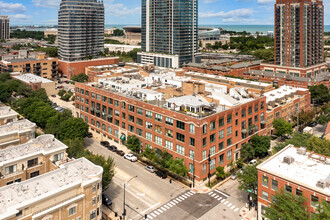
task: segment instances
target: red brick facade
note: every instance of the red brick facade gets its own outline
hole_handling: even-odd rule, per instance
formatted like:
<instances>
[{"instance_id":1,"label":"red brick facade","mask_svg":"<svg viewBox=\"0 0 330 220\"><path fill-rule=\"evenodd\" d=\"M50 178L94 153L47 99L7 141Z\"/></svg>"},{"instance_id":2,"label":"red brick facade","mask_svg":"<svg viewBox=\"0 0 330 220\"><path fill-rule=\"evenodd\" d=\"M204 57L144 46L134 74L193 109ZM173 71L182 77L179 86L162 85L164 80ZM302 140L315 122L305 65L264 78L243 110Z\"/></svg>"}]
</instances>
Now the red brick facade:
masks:
<instances>
[{"instance_id":1,"label":"red brick facade","mask_svg":"<svg viewBox=\"0 0 330 220\"><path fill-rule=\"evenodd\" d=\"M66 61L60 60L58 61L59 67L58 66L59 72L59 74L66 77L71 80L72 76L77 75L81 73L85 73L85 68L89 66L109 65L114 64L118 64L119 62L119 58L117 57L108 57L110 58L105 58L89 60L79 61Z\"/></svg>"},{"instance_id":2,"label":"red brick facade","mask_svg":"<svg viewBox=\"0 0 330 220\"><path fill-rule=\"evenodd\" d=\"M209 169L208 158L209 152L211 155L211 174L215 174L215 167L220 165L226 166L233 160L237 160L240 156L240 151L242 144L247 143L253 134L265 135L266 99L263 97L225 111L203 118L195 118L182 113L173 111L114 93L84 84L76 83L76 108L78 116L87 121L92 131L109 138L117 142L121 142L120 137L123 135L127 136L132 135L138 136L142 142L144 148L148 146L168 151L175 158L180 158L184 159L185 166L190 170L194 161L189 156L194 150L195 158L195 172L196 180L200 181L207 178ZM173 120L172 123L166 123L168 117ZM147 111L153 115L150 117L145 116ZM142 115L138 113L138 108L143 111ZM151 126L146 126L146 122L151 123ZM146 137L152 134L151 138ZM88 98L88 104L85 103ZM243 122L246 124L242 127ZM205 130L203 125L206 125Z\"/></svg>"}]
</instances>

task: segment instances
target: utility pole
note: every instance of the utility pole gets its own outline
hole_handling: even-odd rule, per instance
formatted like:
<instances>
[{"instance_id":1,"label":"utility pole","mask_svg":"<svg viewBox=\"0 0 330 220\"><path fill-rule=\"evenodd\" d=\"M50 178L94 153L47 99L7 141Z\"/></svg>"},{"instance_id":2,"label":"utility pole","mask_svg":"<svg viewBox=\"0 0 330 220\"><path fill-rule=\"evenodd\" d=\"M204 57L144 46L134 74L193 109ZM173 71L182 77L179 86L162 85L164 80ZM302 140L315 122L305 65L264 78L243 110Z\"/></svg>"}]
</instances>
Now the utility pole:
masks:
<instances>
[{"instance_id":1,"label":"utility pole","mask_svg":"<svg viewBox=\"0 0 330 220\"><path fill-rule=\"evenodd\" d=\"M125 183L124 184L124 190L123 205L123 220L125 220L126 213L126 209L125 198L126 184L127 186L129 182L135 178L137 178L137 176L135 176L133 177Z\"/></svg>"}]
</instances>

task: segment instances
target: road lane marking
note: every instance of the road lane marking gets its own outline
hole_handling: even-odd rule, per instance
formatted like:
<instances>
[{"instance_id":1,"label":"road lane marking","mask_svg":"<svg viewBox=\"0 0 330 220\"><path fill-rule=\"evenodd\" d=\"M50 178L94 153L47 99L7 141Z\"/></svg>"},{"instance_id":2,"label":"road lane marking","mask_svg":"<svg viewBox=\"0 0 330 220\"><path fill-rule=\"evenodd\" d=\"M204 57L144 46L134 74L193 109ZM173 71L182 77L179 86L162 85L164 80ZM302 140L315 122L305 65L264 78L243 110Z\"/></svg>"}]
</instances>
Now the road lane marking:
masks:
<instances>
[{"instance_id":1,"label":"road lane marking","mask_svg":"<svg viewBox=\"0 0 330 220\"><path fill-rule=\"evenodd\" d=\"M187 198L187 196L183 195L181 196L184 197L186 200Z\"/></svg>"},{"instance_id":2,"label":"road lane marking","mask_svg":"<svg viewBox=\"0 0 330 220\"><path fill-rule=\"evenodd\" d=\"M212 192L207 193L210 195L211 195L214 193Z\"/></svg>"},{"instance_id":3,"label":"road lane marking","mask_svg":"<svg viewBox=\"0 0 330 220\"><path fill-rule=\"evenodd\" d=\"M181 196L178 197L182 200L185 200L185 198Z\"/></svg>"},{"instance_id":4,"label":"road lane marking","mask_svg":"<svg viewBox=\"0 0 330 220\"><path fill-rule=\"evenodd\" d=\"M213 198L217 199L219 196L220 195L217 195Z\"/></svg>"},{"instance_id":5,"label":"road lane marking","mask_svg":"<svg viewBox=\"0 0 330 220\"><path fill-rule=\"evenodd\" d=\"M233 211L236 212L240 209L238 208L237 208Z\"/></svg>"},{"instance_id":6,"label":"road lane marking","mask_svg":"<svg viewBox=\"0 0 330 220\"><path fill-rule=\"evenodd\" d=\"M191 195L187 193L185 195L186 197L190 197Z\"/></svg>"},{"instance_id":7,"label":"road lane marking","mask_svg":"<svg viewBox=\"0 0 330 220\"><path fill-rule=\"evenodd\" d=\"M155 217L158 216L153 213L150 214L154 217Z\"/></svg>"},{"instance_id":8,"label":"road lane marking","mask_svg":"<svg viewBox=\"0 0 330 220\"><path fill-rule=\"evenodd\" d=\"M225 201L224 204L225 205L229 202L227 201Z\"/></svg>"},{"instance_id":9,"label":"road lane marking","mask_svg":"<svg viewBox=\"0 0 330 220\"><path fill-rule=\"evenodd\" d=\"M214 194L210 195L214 198L216 195L217 194Z\"/></svg>"},{"instance_id":10,"label":"road lane marking","mask_svg":"<svg viewBox=\"0 0 330 220\"><path fill-rule=\"evenodd\" d=\"M151 219L149 220L154 219L149 215L147 219Z\"/></svg>"},{"instance_id":11,"label":"road lane marking","mask_svg":"<svg viewBox=\"0 0 330 220\"><path fill-rule=\"evenodd\" d=\"M174 199L180 202L182 201L182 200L178 198Z\"/></svg>"},{"instance_id":12,"label":"road lane marking","mask_svg":"<svg viewBox=\"0 0 330 220\"><path fill-rule=\"evenodd\" d=\"M223 197L220 197L216 200L220 201L222 198Z\"/></svg>"},{"instance_id":13,"label":"road lane marking","mask_svg":"<svg viewBox=\"0 0 330 220\"><path fill-rule=\"evenodd\" d=\"M172 204L168 203L167 205L171 207L174 206Z\"/></svg>"},{"instance_id":14,"label":"road lane marking","mask_svg":"<svg viewBox=\"0 0 330 220\"><path fill-rule=\"evenodd\" d=\"M156 211L162 213L164 212L160 209L159 209Z\"/></svg>"},{"instance_id":15,"label":"road lane marking","mask_svg":"<svg viewBox=\"0 0 330 220\"><path fill-rule=\"evenodd\" d=\"M143 214L152 209L155 207L156 207L161 203L159 202L157 203L145 210L140 213L141 214ZM140 215L135 216L133 219L137 219L135 218L140 217Z\"/></svg>"},{"instance_id":16,"label":"road lane marking","mask_svg":"<svg viewBox=\"0 0 330 220\"><path fill-rule=\"evenodd\" d=\"M191 193L196 194L196 192L192 191L190 191Z\"/></svg>"},{"instance_id":17,"label":"road lane marking","mask_svg":"<svg viewBox=\"0 0 330 220\"><path fill-rule=\"evenodd\" d=\"M174 203L176 202L172 202L175 200L172 201L170 202L174 207L177 203L178 202Z\"/></svg>"},{"instance_id":18,"label":"road lane marking","mask_svg":"<svg viewBox=\"0 0 330 220\"><path fill-rule=\"evenodd\" d=\"M217 192L223 195L227 198L230 196L216 189Z\"/></svg>"},{"instance_id":19,"label":"road lane marking","mask_svg":"<svg viewBox=\"0 0 330 220\"><path fill-rule=\"evenodd\" d=\"M174 200L172 201L176 204L180 203L178 201Z\"/></svg>"},{"instance_id":20,"label":"road lane marking","mask_svg":"<svg viewBox=\"0 0 330 220\"><path fill-rule=\"evenodd\" d=\"M161 214L155 210L154 213L158 215Z\"/></svg>"},{"instance_id":21,"label":"road lane marking","mask_svg":"<svg viewBox=\"0 0 330 220\"><path fill-rule=\"evenodd\" d=\"M168 210L166 208L162 207L160 208L164 211Z\"/></svg>"},{"instance_id":22,"label":"road lane marking","mask_svg":"<svg viewBox=\"0 0 330 220\"><path fill-rule=\"evenodd\" d=\"M167 209L169 209L169 207L167 205L169 204L163 206Z\"/></svg>"},{"instance_id":23,"label":"road lane marking","mask_svg":"<svg viewBox=\"0 0 330 220\"><path fill-rule=\"evenodd\" d=\"M225 200L226 199L222 199L221 202L224 202Z\"/></svg>"},{"instance_id":24,"label":"road lane marking","mask_svg":"<svg viewBox=\"0 0 330 220\"><path fill-rule=\"evenodd\" d=\"M229 203L227 206L230 208L232 204L233 203Z\"/></svg>"},{"instance_id":25,"label":"road lane marking","mask_svg":"<svg viewBox=\"0 0 330 220\"><path fill-rule=\"evenodd\" d=\"M233 209L235 208L235 205L234 205L230 208Z\"/></svg>"}]
</instances>

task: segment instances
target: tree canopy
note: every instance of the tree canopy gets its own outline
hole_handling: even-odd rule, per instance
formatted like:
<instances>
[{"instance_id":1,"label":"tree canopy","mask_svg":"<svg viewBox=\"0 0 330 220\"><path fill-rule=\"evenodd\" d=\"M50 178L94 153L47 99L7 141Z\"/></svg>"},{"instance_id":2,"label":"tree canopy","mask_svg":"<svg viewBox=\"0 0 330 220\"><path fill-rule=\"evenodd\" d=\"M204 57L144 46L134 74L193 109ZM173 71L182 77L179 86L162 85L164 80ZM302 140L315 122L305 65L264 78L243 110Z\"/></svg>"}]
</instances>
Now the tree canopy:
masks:
<instances>
[{"instance_id":1,"label":"tree canopy","mask_svg":"<svg viewBox=\"0 0 330 220\"><path fill-rule=\"evenodd\" d=\"M275 129L275 134L278 136L283 136L287 134L291 134L293 130L292 125L293 124L291 124L285 120L283 119L275 119L272 124Z\"/></svg>"},{"instance_id":2,"label":"tree canopy","mask_svg":"<svg viewBox=\"0 0 330 220\"><path fill-rule=\"evenodd\" d=\"M330 96L328 87L324 86L326 85L320 84L322 85L316 85L309 87L309 90L311 94L312 101L316 104L321 104L330 101Z\"/></svg>"},{"instance_id":3,"label":"tree canopy","mask_svg":"<svg viewBox=\"0 0 330 220\"><path fill-rule=\"evenodd\" d=\"M134 136L129 136L127 137L127 141L126 145L128 148L129 149L136 153L140 153L141 147L141 142L139 138L137 136L133 135Z\"/></svg>"},{"instance_id":4,"label":"tree canopy","mask_svg":"<svg viewBox=\"0 0 330 220\"><path fill-rule=\"evenodd\" d=\"M256 197L258 196L254 193L257 191L258 183L258 176L257 167L256 169L257 164L253 164L255 165L248 165L241 169L241 171L237 173L237 178L239 183L239 187L237 187L241 190L246 191L250 190L252 193L254 199L258 198Z\"/></svg>"},{"instance_id":5,"label":"tree canopy","mask_svg":"<svg viewBox=\"0 0 330 220\"><path fill-rule=\"evenodd\" d=\"M72 81L79 82L84 83L82 82L87 82L89 78L88 77L86 74L82 73L81 73L77 75L76 75L71 78Z\"/></svg>"},{"instance_id":6,"label":"tree canopy","mask_svg":"<svg viewBox=\"0 0 330 220\"><path fill-rule=\"evenodd\" d=\"M76 118L72 117L64 121L59 125L58 134L59 139L62 140L78 138L83 138L87 136L89 127L87 123L82 119L80 118Z\"/></svg>"},{"instance_id":7,"label":"tree canopy","mask_svg":"<svg viewBox=\"0 0 330 220\"><path fill-rule=\"evenodd\" d=\"M268 136L264 136L254 135L251 139L251 144L255 151L255 156L257 157L261 157L261 158L267 155L270 148L270 137Z\"/></svg>"}]
</instances>

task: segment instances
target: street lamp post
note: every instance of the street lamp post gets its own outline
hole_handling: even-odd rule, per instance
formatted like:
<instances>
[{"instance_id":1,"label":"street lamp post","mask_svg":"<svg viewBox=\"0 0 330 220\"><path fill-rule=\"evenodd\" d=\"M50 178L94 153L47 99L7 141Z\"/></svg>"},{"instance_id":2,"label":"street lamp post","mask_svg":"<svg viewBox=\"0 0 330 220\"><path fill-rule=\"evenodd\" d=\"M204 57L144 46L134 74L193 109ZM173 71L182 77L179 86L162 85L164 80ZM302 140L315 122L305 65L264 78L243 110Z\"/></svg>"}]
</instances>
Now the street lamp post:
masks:
<instances>
[{"instance_id":1,"label":"street lamp post","mask_svg":"<svg viewBox=\"0 0 330 220\"><path fill-rule=\"evenodd\" d=\"M126 212L125 196L126 184L127 186L129 182L135 178L137 178L137 176L135 176L133 177L125 183L124 184L124 190L123 205L123 220L125 220Z\"/></svg>"},{"instance_id":2,"label":"street lamp post","mask_svg":"<svg viewBox=\"0 0 330 220\"><path fill-rule=\"evenodd\" d=\"M210 166L211 162L210 153L208 156L209 169L208 172L208 184L210 187L210 176L211 178L210 170Z\"/></svg>"},{"instance_id":3,"label":"street lamp post","mask_svg":"<svg viewBox=\"0 0 330 220\"><path fill-rule=\"evenodd\" d=\"M193 164L193 183L192 187L194 188L195 186L195 153L192 154ZM190 153L189 155L188 155L190 159L191 157Z\"/></svg>"}]
</instances>

